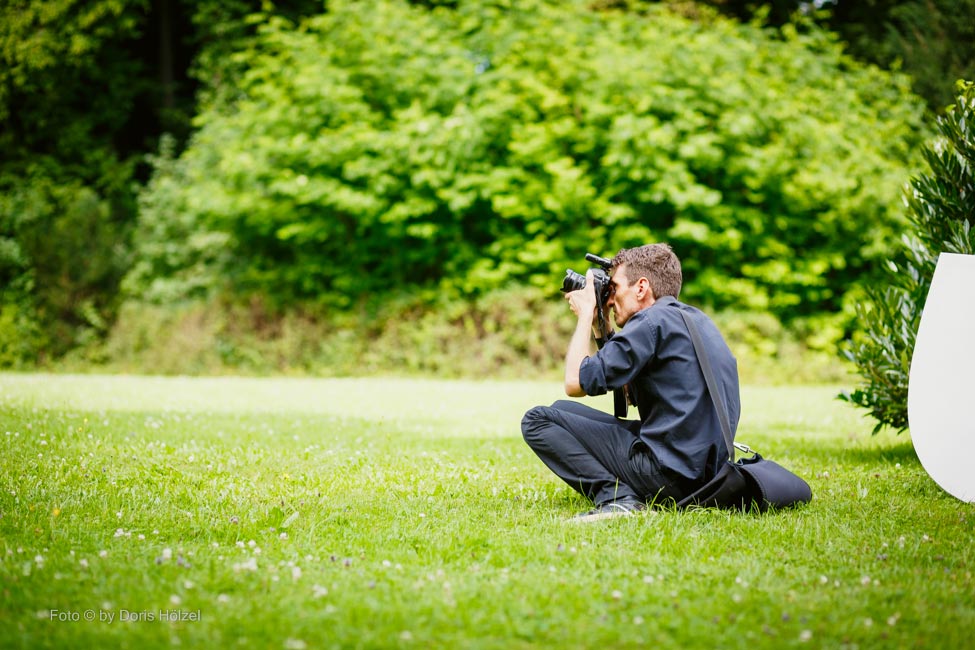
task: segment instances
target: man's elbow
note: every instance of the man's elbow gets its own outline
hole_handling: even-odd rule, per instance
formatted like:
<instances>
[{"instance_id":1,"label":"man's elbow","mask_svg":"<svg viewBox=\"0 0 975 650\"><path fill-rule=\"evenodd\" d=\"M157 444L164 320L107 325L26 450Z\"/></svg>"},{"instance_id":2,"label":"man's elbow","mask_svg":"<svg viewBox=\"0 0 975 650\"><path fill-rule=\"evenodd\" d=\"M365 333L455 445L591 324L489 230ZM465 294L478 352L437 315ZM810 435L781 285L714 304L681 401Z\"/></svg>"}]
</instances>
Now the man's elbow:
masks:
<instances>
[{"instance_id":1,"label":"man's elbow","mask_svg":"<svg viewBox=\"0 0 975 650\"><path fill-rule=\"evenodd\" d=\"M578 382L571 382L567 381L564 386L566 395L570 397L583 397L587 395Z\"/></svg>"}]
</instances>

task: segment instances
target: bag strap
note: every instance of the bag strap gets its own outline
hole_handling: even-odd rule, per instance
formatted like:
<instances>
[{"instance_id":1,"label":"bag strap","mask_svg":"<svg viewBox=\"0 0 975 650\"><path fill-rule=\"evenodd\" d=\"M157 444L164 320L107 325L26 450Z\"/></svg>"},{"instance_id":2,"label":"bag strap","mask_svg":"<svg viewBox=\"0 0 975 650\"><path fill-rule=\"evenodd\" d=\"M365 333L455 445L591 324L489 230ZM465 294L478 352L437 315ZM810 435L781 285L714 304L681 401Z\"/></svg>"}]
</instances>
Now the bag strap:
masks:
<instances>
[{"instance_id":1,"label":"bag strap","mask_svg":"<svg viewBox=\"0 0 975 650\"><path fill-rule=\"evenodd\" d=\"M735 462L735 448L728 412L721 394L717 389L717 385L710 361L697 326L686 312L679 308L678 309L688 329L692 343L709 391L716 409L725 443L728 449L730 462Z\"/></svg>"}]
</instances>

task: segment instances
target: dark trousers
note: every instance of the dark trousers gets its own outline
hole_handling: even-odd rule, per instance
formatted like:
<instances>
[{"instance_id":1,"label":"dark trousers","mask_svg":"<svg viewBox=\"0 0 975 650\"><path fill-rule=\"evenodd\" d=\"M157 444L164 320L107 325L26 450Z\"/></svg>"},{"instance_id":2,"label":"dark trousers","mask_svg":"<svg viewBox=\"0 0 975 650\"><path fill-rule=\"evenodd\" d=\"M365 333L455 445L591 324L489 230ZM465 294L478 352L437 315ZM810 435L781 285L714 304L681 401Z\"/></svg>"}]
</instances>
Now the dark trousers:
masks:
<instances>
[{"instance_id":1,"label":"dark trousers","mask_svg":"<svg viewBox=\"0 0 975 650\"><path fill-rule=\"evenodd\" d=\"M548 467L570 486L599 505L626 497L659 502L668 498L680 498L679 494L649 448L637 440L641 422L634 420L620 420L611 415L574 401L560 400L548 407L539 406L527 411L522 422L522 430L525 441Z\"/></svg>"}]
</instances>

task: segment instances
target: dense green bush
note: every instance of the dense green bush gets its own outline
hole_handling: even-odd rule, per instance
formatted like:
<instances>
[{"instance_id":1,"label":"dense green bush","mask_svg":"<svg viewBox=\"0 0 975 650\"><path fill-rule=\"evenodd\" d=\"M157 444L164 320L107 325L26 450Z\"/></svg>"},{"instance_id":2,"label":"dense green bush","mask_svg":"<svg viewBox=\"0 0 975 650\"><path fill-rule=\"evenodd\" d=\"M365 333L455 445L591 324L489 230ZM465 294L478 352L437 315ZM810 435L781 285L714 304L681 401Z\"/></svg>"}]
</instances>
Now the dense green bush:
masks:
<instances>
[{"instance_id":1,"label":"dense green bush","mask_svg":"<svg viewBox=\"0 0 975 650\"><path fill-rule=\"evenodd\" d=\"M955 105L937 121L940 137L924 152L930 171L912 180L906 198L911 229L905 237L902 254L889 262L886 281L869 291L870 299L858 308L860 331L845 353L856 365L862 380L861 387L842 396L854 404L869 410L870 415L878 421L874 433L887 425L899 431L908 427L907 404L910 363L923 308L940 253L975 254L975 126L975 83L960 83L961 93Z\"/></svg>"},{"instance_id":2,"label":"dense green bush","mask_svg":"<svg viewBox=\"0 0 975 650\"><path fill-rule=\"evenodd\" d=\"M144 86L133 78L139 67L127 49L139 32L139 18L149 4L147 0L103 0L81 3L65 0L46 2L8 2L0 4L0 311L0 367L15 366L58 355L105 332L119 300L118 287L129 261L126 244L135 215L134 161L127 147L135 99Z\"/></svg>"},{"instance_id":3,"label":"dense green bush","mask_svg":"<svg viewBox=\"0 0 975 650\"><path fill-rule=\"evenodd\" d=\"M253 45L236 56L247 73L233 101L216 102L198 117L198 131L184 154L163 160L142 199L138 262L127 283L131 294L162 299L211 292L215 286L289 307L316 300L323 308L343 310L364 302L439 295L472 299L515 284L548 289L589 250L604 253L654 240L670 240L685 262L687 299L705 306L767 311L782 322L842 309L845 293L862 280L899 225L897 199L922 131L922 105L908 93L906 79L855 64L822 32L766 31L720 19L696 23L653 7L641 15L591 11L587 3L531 1L505 7L461 1L451 10L410 7L406 2L332 2L328 13L296 25L270 19Z\"/></svg>"},{"instance_id":4,"label":"dense green bush","mask_svg":"<svg viewBox=\"0 0 975 650\"><path fill-rule=\"evenodd\" d=\"M225 55L247 39L253 28L243 17L262 7L260 0L86 0L19 0L0 2L0 367L31 365L101 338L114 319L119 300L119 284L131 261L128 243L136 212L136 189L145 181L149 168L140 162L163 130L185 135L195 103L194 83L188 76L191 60L205 78L209 94L219 94L233 87L234 68ZM321 11L321 3L314 0L290 0L287 10L291 15Z\"/></svg>"}]
</instances>

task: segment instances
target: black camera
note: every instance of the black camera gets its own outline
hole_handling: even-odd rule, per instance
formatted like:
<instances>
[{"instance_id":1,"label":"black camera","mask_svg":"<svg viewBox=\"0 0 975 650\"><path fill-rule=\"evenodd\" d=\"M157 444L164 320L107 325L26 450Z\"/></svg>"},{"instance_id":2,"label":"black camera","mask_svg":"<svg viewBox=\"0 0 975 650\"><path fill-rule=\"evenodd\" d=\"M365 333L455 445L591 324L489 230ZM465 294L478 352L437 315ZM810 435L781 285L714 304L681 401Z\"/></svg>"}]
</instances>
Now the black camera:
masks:
<instances>
[{"instance_id":1,"label":"black camera","mask_svg":"<svg viewBox=\"0 0 975 650\"><path fill-rule=\"evenodd\" d=\"M612 287L608 273L612 265L612 261L590 253L586 253L585 259L598 265L593 271L593 277L598 304L601 310L609 299ZM584 288L586 284L585 276L567 268L561 291L566 293Z\"/></svg>"},{"instance_id":2,"label":"black camera","mask_svg":"<svg viewBox=\"0 0 975 650\"><path fill-rule=\"evenodd\" d=\"M597 298L596 312L598 329L601 334L596 339L597 347L602 348L610 334L610 329L606 307L612 291L612 286L609 274L612 265L612 261L587 252L585 259L599 266L592 269L593 274L594 288ZM629 403L635 404L633 392L624 387L614 390L614 413L617 418L625 418ZM586 284L586 277L568 268L561 289L563 294L585 288Z\"/></svg>"},{"instance_id":3,"label":"black camera","mask_svg":"<svg viewBox=\"0 0 975 650\"><path fill-rule=\"evenodd\" d=\"M597 256L588 252L585 257L588 261L595 263L597 267L592 269L593 275L595 295L597 296L597 311L598 327L600 332L609 332L609 325L606 310L606 306L612 291L612 285L610 280L609 271L612 266L611 260ZM565 293L585 288L587 277L567 268L561 291ZM601 339L597 339L597 343L601 343Z\"/></svg>"}]
</instances>

